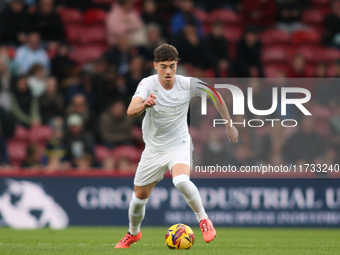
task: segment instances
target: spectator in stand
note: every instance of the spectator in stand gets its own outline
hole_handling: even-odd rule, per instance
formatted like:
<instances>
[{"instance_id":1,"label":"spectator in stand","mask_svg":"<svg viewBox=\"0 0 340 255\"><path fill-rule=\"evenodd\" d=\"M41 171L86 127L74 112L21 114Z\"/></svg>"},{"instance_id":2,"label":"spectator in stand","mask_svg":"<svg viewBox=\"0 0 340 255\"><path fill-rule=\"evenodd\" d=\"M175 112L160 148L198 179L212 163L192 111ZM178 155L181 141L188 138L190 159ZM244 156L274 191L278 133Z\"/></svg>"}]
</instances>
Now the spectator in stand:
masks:
<instances>
[{"instance_id":1,"label":"spectator in stand","mask_svg":"<svg viewBox=\"0 0 340 255\"><path fill-rule=\"evenodd\" d=\"M117 44L118 38L124 35L128 36L129 40L130 40L132 45L144 44L146 40L145 27L144 29L143 22L139 15L133 8L133 4L131 0L118 0L112 7L111 11L108 13L106 22L107 32L107 36L108 44L112 46Z\"/></svg>"},{"instance_id":2,"label":"spectator in stand","mask_svg":"<svg viewBox=\"0 0 340 255\"><path fill-rule=\"evenodd\" d=\"M134 94L138 85L142 79L146 76L144 66L145 68L145 62L142 56L136 56L132 58L130 62L129 71L126 73L125 78L126 83L129 97L132 97Z\"/></svg>"},{"instance_id":3,"label":"spectator in stand","mask_svg":"<svg viewBox=\"0 0 340 255\"><path fill-rule=\"evenodd\" d=\"M177 35L175 39L174 45L181 54L181 59L183 64L189 64L193 66L206 67L207 64L205 60L205 51L204 46L202 41L197 34L197 30L196 23L192 21L193 22L187 22L182 32Z\"/></svg>"},{"instance_id":4,"label":"spectator in stand","mask_svg":"<svg viewBox=\"0 0 340 255\"><path fill-rule=\"evenodd\" d=\"M321 62L317 63L317 64L315 73L314 78L329 78L328 73L327 64L323 62Z\"/></svg>"},{"instance_id":5,"label":"spectator in stand","mask_svg":"<svg viewBox=\"0 0 340 255\"><path fill-rule=\"evenodd\" d=\"M205 144L203 148L202 159L202 165L207 166L215 165L217 164L222 166L225 165L228 160L228 155L227 150L226 143L223 138L224 136L221 135L219 131L211 130L210 130L208 134L208 140L206 144Z\"/></svg>"},{"instance_id":6,"label":"spectator in stand","mask_svg":"<svg viewBox=\"0 0 340 255\"><path fill-rule=\"evenodd\" d=\"M334 74L335 72L334 78L340 78L340 59L338 60L333 63L334 69Z\"/></svg>"},{"instance_id":7,"label":"spectator in stand","mask_svg":"<svg viewBox=\"0 0 340 255\"><path fill-rule=\"evenodd\" d=\"M0 106L0 168L5 168L9 167L9 161L7 149L7 139L11 136L13 135L15 127L15 119L12 114L5 110L4 108Z\"/></svg>"},{"instance_id":8,"label":"spectator in stand","mask_svg":"<svg viewBox=\"0 0 340 255\"><path fill-rule=\"evenodd\" d=\"M31 29L31 24L29 15L25 7L25 4L23 0L11 0L5 10L1 13L0 18L0 40L2 44L10 45L13 44L17 46L22 44L26 42L27 36Z\"/></svg>"},{"instance_id":9,"label":"spectator in stand","mask_svg":"<svg viewBox=\"0 0 340 255\"><path fill-rule=\"evenodd\" d=\"M77 115L81 116L82 120L82 128L86 131L93 131L94 129L94 125L96 124L93 119L93 116L91 110L88 105L86 98L83 94L76 94L72 99L71 103L66 109L66 114L67 118L71 115L77 114Z\"/></svg>"},{"instance_id":10,"label":"spectator in stand","mask_svg":"<svg viewBox=\"0 0 340 255\"><path fill-rule=\"evenodd\" d=\"M325 30L324 35L324 41L326 45L333 46L340 48L340 0L333 0L331 4L331 14L327 15L324 19L324 26Z\"/></svg>"},{"instance_id":11,"label":"spectator in stand","mask_svg":"<svg viewBox=\"0 0 340 255\"><path fill-rule=\"evenodd\" d=\"M37 146L35 144L31 144L27 146L26 151L26 156L23 161L21 165L22 168L28 168L37 170L41 169L41 166L40 161L38 158L37 150Z\"/></svg>"},{"instance_id":12,"label":"spectator in stand","mask_svg":"<svg viewBox=\"0 0 340 255\"><path fill-rule=\"evenodd\" d=\"M42 160L42 164L50 171L61 170L65 170L72 167L71 166L70 162L66 162L66 147L64 143L64 123L63 118L59 117L55 117L51 122L51 126L53 130L53 134L47 143Z\"/></svg>"},{"instance_id":13,"label":"spectator in stand","mask_svg":"<svg viewBox=\"0 0 340 255\"><path fill-rule=\"evenodd\" d=\"M153 59L153 52L158 46L159 46L167 42L166 41L161 35L162 35L162 27L161 27L156 24L152 23L150 24L149 24L147 28L148 42L146 45L146 47L152 54L151 54Z\"/></svg>"},{"instance_id":14,"label":"spectator in stand","mask_svg":"<svg viewBox=\"0 0 340 255\"><path fill-rule=\"evenodd\" d=\"M254 131L254 128L250 128L247 124L243 125L243 122L247 123L248 119L244 116L238 115L233 118L233 123L241 123L236 126L239 132L239 137L238 144L231 143L227 143L228 151L228 155L234 155L229 159L232 161L236 161L236 165L242 162L248 162L248 164L256 164L262 150L261 145L259 141L257 136ZM229 164L233 165L232 163Z\"/></svg>"},{"instance_id":15,"label":"spectator in stand","mask_svg":"<svg viewBox=\"0 0 340 255\"><path fill-rule=\"evenodd\" d=\"M191 0L180 0L179 5L180 11L178 12L172 17L170 30L172 35L176 35L183 31L188 23L188 22L193 23L197 28L196 32L199 38L203 38L204 35L202 22L195 16L194 11L194 2Z\"/></svg>"},{"instance_id":16,"label":"spectator in stand","mask_svg":"<svg viewBox=\"0 0 340 255\"><path fill-rule=\"evenodd\" d=\"M63 26L59 16L55 11L54 0L40 0L39 3L37 12L32 16L32 21L33 29L39 33L41 37L44 42L53 42L64 41L65 37Z\"/></svg>"},{"instance_id":17,"label":"spectator in stand","mask_svg":"<svg viewBox=\"0 0 340 255\"><path fill-rule=\"evenodd\" d=\"M11 100L12 112L14 116L21 125L28 127L38 125L41 123L40 118L40 111L39 102L38 98L34 97L31 92L28 86L27 81L25 76L19 77L11 94Z\"/></svg>"},{"instance_id":18,"label":"spectator in stand","mask_svg":"<svg viewBox=\"0 0 340 255\"><path fill-rule=\"evenodd\" d=\"M5 110L10 111L11 107L10 93L9 91L12 78L12 74L10 68L7 63L6 59L4 59L0 57L0 107L4 108Z\"/></svg>"},{"instance_id":19,"label":"spectator in stand","mask_svg":"<svg viewBox=\"0 0 340 255\"><path fill-rule=\"evenodd\" d=\"M314 78L318 78L320 79L315 79L314 84L313 90L313 94L314 98L318 104L328 107L330 106L330 100L332 97L331 90L332 92L332 84L331 79L326 79L329 78L327 64L322 62L318 62L314 76Z\"/></svg>"},{"instance_id":20,"label":"spectator in stand","mask_svg":"<svg viewBox=\"0 0 340 255\"><path fill-rule=\"evenodd\" d=\"M70 163L74 167L81 169L88 169L94 166L94 148L93 139L91 133L86 132L83 127L83 120L81 116L77 114L72 114L67 117L67 130L64 137L64 142L66 150L65 160Z\"/></svg>"},{"instance_id":21,"label":"spectator in stand","mask_svg":"<svg viewBox=\"0 0 340 255\"><path fill-rule=\"evenodd\" d=\"M128 72L129 64L129 62L132 56L132 49L128 36L124 35L119 38L118 41L117 45L112 47L109 51L104 54L104 57L108 63L108 64L113 65L116 67L119 74L123 75Z\"/></svg>"},{"instance_id":22,"label":"spectator in stand","mask_svg":"<svg viewBox=\"0 0 340 255\"><path fill-rule=\"evenodd\" d=\"M283 146L287 140L287 136L285 132L284 133L285 130L279 122L275 121L273 125L275 126L269 128L269 133L266 134L262 139L262 145L263 143L261 154L261 159L266 162L272 161L271 160L274 155L281 155Z\"/></svg>"},{"instance_id":23,"label":"spectator in stand","mask_svg":"<svg viewBox=\"0 0 340 255\"><path fill-rule=\"evenodd\" d=\"M40 114L42 119L42 123L45 124L50 124L51 121L57 116L63 116L64 104L63 96L57 91L58 87L56 78L52 77L49 77L46 82L46 92L39 98L40 110Z\"/></svg>"},{"instance_id":24,"label":"spectator in stand","mask_svg":"<svg viewBox=\"0 0 340 255\"><path fill-rule=\"evenodd\" d=\"M209 63L210 66L214 68L215 73L216 77L224 77L228 76L229 62L228 43L226 39L223 34L223 27L224 29L223 23L218 22L213 24L211 32L204 40L204 45Z\"/></svg>"},{"instance_id":25,"label":"spectator in stand","mask_svg":"<svg viewBox=\"0 0 340 255\"><path fill-rule=\"evenodd\" d=\"M235 76L242 77L263 77L263 71L261 61L261 56L262 44L259 39L258 35L254 29L247 29L243 37L240 41L237 46L236 53L236 60L234 64L233 70Z\"/></svg>"},{"instance_id":26,"label":"spectator in stand","mask_svg":"<svg viewBox=\"0 0 340 255\"><path fill-rule=\"evenodd\" d=\"M137 168L137 164L136 163L132 163L130 159L126 157L122 157L118 159L117 168L118 172L124 174L133 174L135 173Z\"/></svg>"},{"instance_id":27,"label":"spectator in stand","mask_svg":"<svg viewBox=\"0 0 340 255\"><path fill-rule=\"evenodd\" d=\"M29 88L30 88L31 92L34 97L40 97L46 90L46 74L45 70L43 66L39 64L34 64L30 69L28 72L28 76L27 80Z\"/></svg>"},{"instance_id":28,"label":"spectator in stand","mask_svg":"<svg viewBox=\"0 0 340 255\"><path fill-rule=\"evenodd\" d=\"M298 0L280 0L278 4L278 9L277 27L282 30L283 30L288 33L292 33L297 30L302 30L307 28L309 27L299 22L302 16L302 9L303 7L307 8Z\"/></svg>"},{"instance_id":29,"label":"spectator in stand","mask_svg":"<svg viewBox=\"0 0 340 255\"><path fill-rule=\"evenodd\" d=\"M154 0L145 0L143 6L143 12L141 17L143 20L145 25L156 24L161 27L166 28L165 22L163 17L161 13L157 9L157 5ZM163 36L166 36L166 34L164 33ZM164 28L163 32L165 32Z\"/></svg>"},{"instance_id":30,"label":"spectator in stand","mask_svg":"<svg viewBox=\"0 0 340 255\"><path fill-rule=\"evenodd\" d=\"M100 113L107 109L112 103L118 100L124 101L127 105L130 101L130 99L128 95L128 89L124 77L116 74L114 71L110 72L110 77L107 78L102 87L99 88L98 94L98 98L100 98L100 99L97 104L98 113Z\"/></svg>"},{"instance_id":31,"label":"spectator in stand","mask_svg":"<svg viewBox=\"0 0 340 255\"><path fill-rule=\"evenodd\" d=\"M28 35L27 45L24 45L18 48L15 57L14 61L17 66L18 67L21 74L27 74L28 70L35 64L40 64L48 71L49 71L50 65L50 60L48 55L46 51L41 46L40 40L40 36L37 32L33 32Z\"/></svg>"},{"instance_id":32,"label":"spectator in stand","mask_svg":"<svg viewBox=\"0 0 340 255\"><path fill-rule=\"evenodd\" d=\"M335 72L334 78L337 78L331 80L330 93L329 99L329 104L331 108L336 108L338 103L339 101L340 103L340 88L339 84L340 72L340 60L338 60L333 63L334 69L334 74Z\"/></svg>"},{"instance_id":33,"label":"spectator in stand","mask_svg":"<svg viewBox=\"0 0 340 255\"><path fill-rule=\"evenodd\" d=\"M162 36L162 31L161 27L157 24L153 23L151 23L147 25L147 38L148 40L145 46L142 46L138 48L138 55L142 56L145 60L145 67L146 71L152 72L154 69L153 64L154 60L153 51L159 46L165 43L166 43L166 41Z\"/></svg>"},{"instance_id":34,"label":"spectator in stand","mask_svg":"<svg viewBox=\"0 0 340 255\"><path fill-rule=\"evenodd\" d=\"M57 78L58 82L62 82L65 78L69 77L72 71L76 66L75 62L69 58L69 47L65 44L63 44L59 46L57 55L52 59L51 63L52 75Z\"/></svg>"},{"instance_id":35,"label":"spectator in stand","mask_svg":"<svg viewBox=\"0 0 340 255\"><path fill-rule=\"evenodd\" d=\"M126 107L123 101L117 101L110 106L109 109L101 114L99 122L99 132L101 137L102 143L111 149L112 148L118 145L127 144L131 144L133 139L132 131L133 125L133 120L126 115Z\"/></svg>"},{"instance_id":36,"label":"spectator in stand","mask_svg":"<svg viewBox=\"0 0 340 255\"><path fill-rule=\"evenodd\" d=\"M290 163L302 165L306 163L312 163L319 157L323 156L327 150L326 149L326 143L324 138L317 134L314 130L315 125L313 117L309 116L304 116L301 121L300 124L301 129L288 138L286 142L283 147L282 152L285 159Z\"/></svg>"},{"instance_id":37,"label":"spectator in stand","mask_svg":"<svg viewBox=\"0 0 340 255\"><path fill-rule=\"evenodd\" d=\"M296 78L307 78L308 76L305 69L305 60L303 55L299 54L298 54L294 56L291 68L291 77Z\"/></svg>"},{"instance_id":38,"label":"spectator in stand","mask_svg":"<svg viewBox=\"0 0 340 255\"><path fill-rule=\"evenodd\" d=\"M111 172L115 170L115 166L116 164L115 160L112 156L108 156L106 157L100 162L101 168L101 169L106 171Z\"/></svg>"},{"instance_id":39,"label":"spectator in stand","mask_svg":"<svg viewBox=\"0 0 340 255\"><path fill-rule=\"evenodd\" d=\"M242 12L246 26L255 26L261 29L269 27L275 24L276 22L276 17L275 17L277 10L276 4L274 0L242 0Z\"/></svg>"},{"instance_id":40,"label":"spectator in stand","mask_svg":"<svg viewBox=\"0 0 340 255\"><path fill-rule=\"evenodd\" d=\"M70 103L73 97L78 94L81 94L85 96L90 109L95 109L97 96L97 92L95 87L94 86L91 74L90 74L86 72L81 72L78 79L73 84L69 86L65 89L64 94L65 100L67 104Z\"/></svg>"}]
</instances>

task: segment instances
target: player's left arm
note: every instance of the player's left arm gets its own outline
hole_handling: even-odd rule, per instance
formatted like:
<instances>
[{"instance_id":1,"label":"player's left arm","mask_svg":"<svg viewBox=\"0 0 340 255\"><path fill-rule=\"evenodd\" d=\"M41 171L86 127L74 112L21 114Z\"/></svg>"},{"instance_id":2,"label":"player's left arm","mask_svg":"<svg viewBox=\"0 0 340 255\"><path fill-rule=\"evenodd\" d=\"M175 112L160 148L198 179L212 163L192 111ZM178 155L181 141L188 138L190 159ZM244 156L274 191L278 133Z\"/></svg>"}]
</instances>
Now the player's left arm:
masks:
<instances>
[{"instance_id":1,"label":"player's left arm","mask_svg":"<svg viewBox=\"0 0 340 255\"><path fill-rule=\"evenodd\" d=\"M220 94L220 93L217 92L221 100L222 106L219 102L219 100L215 94L213 92L212 94L214 97L216 102L218 102L219 103L215 104L215 107L223 119L227 120L227 123L225 124L226 128L226 133L229 141L235 143L239 142L238 141L238 131L233 124L233 126L230 126L231 120L230 114L229 113L228 108ZM211 100L213 100L211 97L207 97Z\"/></svg>"}]
</instances>

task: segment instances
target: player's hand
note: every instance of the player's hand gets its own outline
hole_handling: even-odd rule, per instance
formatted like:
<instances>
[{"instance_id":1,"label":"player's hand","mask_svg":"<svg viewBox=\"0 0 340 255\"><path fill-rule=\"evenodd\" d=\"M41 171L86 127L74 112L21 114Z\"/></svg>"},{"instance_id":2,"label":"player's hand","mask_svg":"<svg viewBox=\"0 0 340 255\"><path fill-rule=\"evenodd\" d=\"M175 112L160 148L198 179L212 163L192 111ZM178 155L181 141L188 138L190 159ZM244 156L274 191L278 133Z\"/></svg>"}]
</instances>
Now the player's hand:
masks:
<instances>
[{"instance_id":1,"label":"player's hand","mask_svg":"<svg viewBox=\"0 0 340 255\"><path fill-rule=\"evenodd\" d=\"M226 129L226 133L229 141L235 143L239 142L238 141L238 130L234 127L236 126L229 127L229 125Z\"/></svg>"},{"instance_id":2,"label":"player's hand","mask_svg":"<svg viewBox=\"0 0 340 255\"><path fill-rule=\"evenodd\" d=\"M144 104L145 109L149 108L150 107L154 107L152 106L156 105L156 97L152 92L149 97L146 98L143 104Z\"/></svg>"}]
</instances>

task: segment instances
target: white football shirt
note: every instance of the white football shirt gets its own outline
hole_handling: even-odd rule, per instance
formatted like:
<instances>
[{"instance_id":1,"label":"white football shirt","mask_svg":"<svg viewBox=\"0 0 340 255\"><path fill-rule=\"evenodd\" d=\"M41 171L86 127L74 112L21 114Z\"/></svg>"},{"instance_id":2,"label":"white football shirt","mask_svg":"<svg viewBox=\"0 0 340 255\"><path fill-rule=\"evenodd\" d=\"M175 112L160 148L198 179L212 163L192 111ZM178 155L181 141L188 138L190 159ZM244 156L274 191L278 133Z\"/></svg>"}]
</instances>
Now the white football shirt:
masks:
<instances>
[{"instance_id":1,"label":"white football shirt","mask_svg":"<svg viewBox=\"0 0 340 255\"><path fill-rule=\"evenodd\" d=\"M142 123L143 139L147 149L163 153L176 146L182 143L191 142L191 139L188 131L187 116L189 105L191 97L202 94L195 86L190 86L190 77L186 77L181 75L176 75L174 85L171 90L166 90L161 84L159 80L158 74L156 74L143 79L139 84L133 97L141 97L144 101L152 92L156 97L156 105L147 109Z\"/></svg>"}]
</instances>

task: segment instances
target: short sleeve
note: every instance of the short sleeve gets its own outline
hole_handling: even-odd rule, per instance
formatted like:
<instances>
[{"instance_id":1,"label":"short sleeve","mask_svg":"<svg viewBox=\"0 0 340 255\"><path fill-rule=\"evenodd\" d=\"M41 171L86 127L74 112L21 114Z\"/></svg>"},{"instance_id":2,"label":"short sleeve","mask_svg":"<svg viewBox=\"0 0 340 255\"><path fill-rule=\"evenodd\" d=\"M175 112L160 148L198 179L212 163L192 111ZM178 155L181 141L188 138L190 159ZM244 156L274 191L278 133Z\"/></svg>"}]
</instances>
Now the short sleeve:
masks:
<instances>
[{"instance_id":1,"label":"short sleeve","mask_svg":"<svg viewBox=\"0 0 340 255\"><path fill-rule=\"evenodd\" d=\"M207 89L206 88L203 84L204 84L200 79L196 78L190 78L190 94L192 99L192 97L201 96L203 92L204 93L205 93L203 89Z\"/></svg>"},{"instance_id":2,"label":"short sleeve","mask_svg":"<svg viewBox=\"0 0 340 255\"><path fill-rule=\"evenodd\" d=\"M151 94L151 88L150 90L151 84L151 83L144 79L138 84L136 91L132 98L139 97L140 97L144 100L143 101Z\"/></svg>"}]
</instances>

